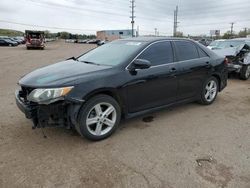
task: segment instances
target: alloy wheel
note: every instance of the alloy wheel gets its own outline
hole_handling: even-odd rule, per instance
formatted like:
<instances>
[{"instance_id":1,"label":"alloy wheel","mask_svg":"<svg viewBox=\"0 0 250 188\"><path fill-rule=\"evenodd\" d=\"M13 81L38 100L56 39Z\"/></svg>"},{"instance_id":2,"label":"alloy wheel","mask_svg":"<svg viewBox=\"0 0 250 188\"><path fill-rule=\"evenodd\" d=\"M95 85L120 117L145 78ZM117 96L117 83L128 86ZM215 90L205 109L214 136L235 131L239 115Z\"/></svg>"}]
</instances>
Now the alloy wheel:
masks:
<instances>
[{"instance_id":1,"label":"alloy wheel","mask_svg":"<svg viewBox=\"0 0 250 188\"><path fill-rule=\"evenodd\" d=\"M245 75L245 76L247 79L250 75L250 65L248 65L247 68Z\"/></svg>"},{"instance_id":2,"label":"alloy wheel","mask_svg":"<svg viewBox=\"0 0 250 188\"><path fill-rule=\"evenodd\" d=\"M111 131L116 122L117 118L117 114L116 110L112 104L108 103L99 103L95 105L89 112L86 119L86 123L88 131L93 135L97 136L101 136L106 134L110 131Z\"/></svg>"},{"instance_id":3,"label":"alloy wheel","mask_svg":"<svg viewBox=\"0 0 250 188\"><path fill-rule=\"evenodd\" d=\"M209 102L213 101L216 96L217 92L217 84L214 80L210 80L207 84L205 90L205 99Z\"/></svg>"}]
</instances>

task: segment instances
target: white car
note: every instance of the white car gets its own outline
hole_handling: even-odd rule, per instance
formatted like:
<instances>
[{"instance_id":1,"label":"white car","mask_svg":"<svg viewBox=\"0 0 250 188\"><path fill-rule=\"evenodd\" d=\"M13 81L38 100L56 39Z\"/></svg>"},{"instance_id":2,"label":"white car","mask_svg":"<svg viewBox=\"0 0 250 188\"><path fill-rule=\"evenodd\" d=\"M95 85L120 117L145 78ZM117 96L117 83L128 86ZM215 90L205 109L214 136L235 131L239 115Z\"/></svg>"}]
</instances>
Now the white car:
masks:
<instances>
[{"instance_id":1,"label":"white car","mask_svg":"<svg viewBox=\"0 0 250 188\"><path fill-rule=\"evenodd\" d=\"M221 42L226 41L223 39L218 39L220 40L215 40L208 45L207 48L212 49L217 47Z\"/></svg>"}]
</instances>

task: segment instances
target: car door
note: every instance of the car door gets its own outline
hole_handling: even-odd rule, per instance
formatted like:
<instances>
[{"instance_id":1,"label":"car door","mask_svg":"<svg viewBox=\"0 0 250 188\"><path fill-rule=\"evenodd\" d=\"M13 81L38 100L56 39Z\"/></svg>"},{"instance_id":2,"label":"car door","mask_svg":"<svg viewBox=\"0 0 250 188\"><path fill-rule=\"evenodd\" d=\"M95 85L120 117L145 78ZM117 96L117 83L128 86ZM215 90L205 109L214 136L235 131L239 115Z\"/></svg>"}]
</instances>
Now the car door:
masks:
<instances>
[{"instance_id":1,"label":"car door","mask_svg":"<svg viewBox=\"0 0 250 188\"><path fill-rule=\"evenodd\" d=\"M147 47L137 58L147 60L151 62L151 67L147 69L136 70L136 74L132 74L132 73L128 71L127 74L129 74L129 80L126 87L128 103L129 112L136 112L163 105L175 102L176 98L177 90L177 81L176 77L177 69L174 63L174 58L172 46L170 41L159 41L161 42L156 42Z\"/></svg>"},{"instance_id":2,"label":"car door","mask_svg":"<svg viewBox=\"0 0 250 188\"><path fill-rule=\"evenodd\" d=\"M6 45L4 40L0 40L0 46L5 46Z\"/></svg>"},{"instance_id":3,"label":"car door","mask_svg":"<svg viewBox=\"0 0 250 188\"><path fill-rule=\"evenodd\" d=\"M209 56L196 44L194 42L188 41L184 41L178 40L180 41L174 41L174 46L176 53L178 62L179 70L177 77L178 77L179 88L178 89L178 100L181 100L191 98L197 96L200 92L204 81L207 77L209 70L212 68Z\"/></svg>"}]
</instances>

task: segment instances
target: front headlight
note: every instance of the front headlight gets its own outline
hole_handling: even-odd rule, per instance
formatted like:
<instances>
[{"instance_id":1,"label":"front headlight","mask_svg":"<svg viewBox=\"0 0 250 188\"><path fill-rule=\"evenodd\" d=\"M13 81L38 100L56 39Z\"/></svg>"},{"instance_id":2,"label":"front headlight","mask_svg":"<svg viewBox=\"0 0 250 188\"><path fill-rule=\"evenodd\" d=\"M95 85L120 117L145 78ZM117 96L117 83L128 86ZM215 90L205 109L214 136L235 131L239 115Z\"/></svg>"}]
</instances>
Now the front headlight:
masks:
<instances>
[{"instance_id":1,"label":"front headlight","mask_svg":"<svg viewBox=\"0 0 250 188\"><path fill-rule=\"evenodd\" d=\"M61 88L56 88L40 89L36 89L31 92L28 96L27 98L29 101L36 102L42 104L47 104L63 99L63 96L67 95L73 88L74 87L65 87Z\"/></svg>"}]
</instances>

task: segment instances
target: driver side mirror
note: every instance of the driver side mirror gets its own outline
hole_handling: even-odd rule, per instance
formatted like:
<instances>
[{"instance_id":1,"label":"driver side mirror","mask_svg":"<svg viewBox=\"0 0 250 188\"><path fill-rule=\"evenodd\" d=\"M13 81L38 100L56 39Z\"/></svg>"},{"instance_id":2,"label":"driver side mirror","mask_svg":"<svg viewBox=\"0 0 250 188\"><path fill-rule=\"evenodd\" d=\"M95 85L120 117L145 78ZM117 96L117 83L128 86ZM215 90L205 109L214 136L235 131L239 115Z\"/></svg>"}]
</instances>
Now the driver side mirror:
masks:
<instances>
[{"instance_id":1,"label":"driver side mirror","mask_svg":"<svg viewBox=\"0 0 250 188\"><path fill-rule=\"evenodd\" d=\"M145 59L138 59L134 60L129 69L131 71L135 71L137 69L147 69L151 67L151 62Z\"/></svg>"}]
</instances>

